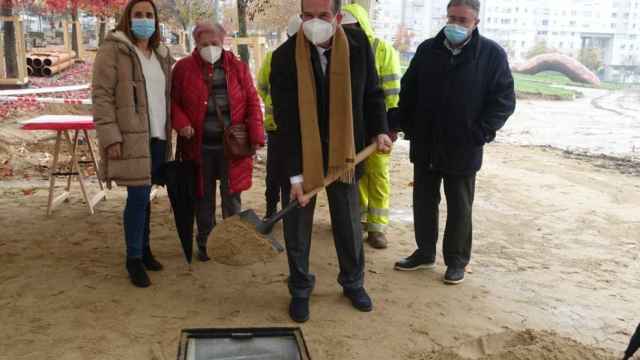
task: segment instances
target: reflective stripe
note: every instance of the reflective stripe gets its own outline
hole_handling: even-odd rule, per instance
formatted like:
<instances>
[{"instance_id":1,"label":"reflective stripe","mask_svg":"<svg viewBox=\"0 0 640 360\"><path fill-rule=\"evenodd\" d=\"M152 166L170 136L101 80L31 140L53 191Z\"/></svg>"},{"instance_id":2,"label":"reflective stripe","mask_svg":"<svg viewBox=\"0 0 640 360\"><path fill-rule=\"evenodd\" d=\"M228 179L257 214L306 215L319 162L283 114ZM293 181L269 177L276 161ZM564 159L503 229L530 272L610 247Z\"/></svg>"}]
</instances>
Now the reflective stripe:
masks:
<instances>
[{"instance_id":1,"label":"reflective stripe","mask_svg":"<svg viewBox=\"0 0 640 360\"><path fill-rule=\"evenodd\" d=\"M369 215L380 217L389 217L389 209L385 209L373 208L369 207L368 212Z\"/></svg>"},{"instance_id":2,"label":"reflective stripe","mask_svg":"<svg viewBox=\"0 0 640 360\"><path fill-rule=\"evenodd\" d=\"M386 228L386 225L381 224L367 223L367 227L366 231L369 232L377 232L384 233Z\"/></svg>"},{"instance_id":3,"label":"reflective stripe","mask_svg":"<svg viewBox=\"0 0 640 360\"><path fill-rule=\"evenodd\" d=\"M399 95L400 93L400 89L398 88L393 88L391 89L384 89L384 95L386 96L395 95Z\"/></svg>"},{"instance_id":4,"label":"reflective stripe","mask_svg":"<svg viewBox=\"0 0 640 360\"><path fill-rule=\"evenodd\" d=\"M387 82L400 80L400 76L397 74L393 74L389 75L381 76L380 80L382 81L380 82Z\"/></svg>"}]
</instances>

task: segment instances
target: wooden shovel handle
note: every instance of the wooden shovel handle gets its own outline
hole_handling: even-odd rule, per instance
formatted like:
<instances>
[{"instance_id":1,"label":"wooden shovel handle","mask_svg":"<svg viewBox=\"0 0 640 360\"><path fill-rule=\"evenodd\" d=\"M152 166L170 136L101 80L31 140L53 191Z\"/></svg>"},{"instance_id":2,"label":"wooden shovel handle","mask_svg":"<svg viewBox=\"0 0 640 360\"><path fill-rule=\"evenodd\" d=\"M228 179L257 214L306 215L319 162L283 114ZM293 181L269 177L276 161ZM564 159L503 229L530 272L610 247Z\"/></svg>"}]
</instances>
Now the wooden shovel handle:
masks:
<instances>
[{"instance_id":1,"label":"wooden shovel handle","mask_svg":"<svg viewBox=\"0 0 640 360\"><path fill-rule=\"evenodd\" d=\"M305 201L310 199L320 193L323 189L327 187L340 178L344 173L345 172L339 173L332 174L328 176L324 179L324 186L316 188L309 192L304 194ZM377 150L377 144L373 143L368 146L357 154L355 161L355 165L357 165L365 160Z\"/></svg>"},{"instance_id":2,"label":"wooden shovel handle","mask_svg":"<svg viewBox=\"0 0 640 360\"><path fill-rule=\"evenodd\" d=\"M289 203L281 210L257 226L257 229L260 233L265 234L269 233L274 225L288 213L299 206L299 202L295 200ZM305 200L308 200L319 193L323 189L341 177L342 173L338 173L324 179L324 186L319 187L304 195ZM356 165L363 161L376 151L378 145L372 144L357 154L355 161Z\"/></svg>"}]
</instances>

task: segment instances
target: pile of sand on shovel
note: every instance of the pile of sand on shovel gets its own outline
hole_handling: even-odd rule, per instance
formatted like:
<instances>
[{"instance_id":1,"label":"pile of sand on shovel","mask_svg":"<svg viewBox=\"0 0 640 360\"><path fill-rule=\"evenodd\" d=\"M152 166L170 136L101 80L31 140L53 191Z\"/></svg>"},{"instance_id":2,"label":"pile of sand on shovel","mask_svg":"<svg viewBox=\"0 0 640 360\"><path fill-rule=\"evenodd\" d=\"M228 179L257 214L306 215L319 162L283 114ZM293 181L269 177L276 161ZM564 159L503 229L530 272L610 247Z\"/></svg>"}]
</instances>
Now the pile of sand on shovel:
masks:
<instances>
[{"instance_id":1,"label":"pile of sand on shovel","mask_svg":"<svg viewBox=\"0 0 640 360\"><path fill-rule=\"evenodd\" d=\"M605 350L578 343L571 339L562 337L552 332L526 330L521 332L510 331L481 337L458 346L445 349L418 357L424 360L613 360L618 359Z\"/></svg>"},{"instance_id":2,"label":"pile of sand on shovel","mask_svg":"<svg viewBox=\"0 0 640 360\"><path fill-rule=\"evenodd\" d=\"M244 221L237 215L226 219L216 226L210 235L208 241L209 255L216 262L232 266L245 266L260 262L266 262L279 254L273 247L269 238L257 232L254 225Z\"/></svg>"}]
</instances>

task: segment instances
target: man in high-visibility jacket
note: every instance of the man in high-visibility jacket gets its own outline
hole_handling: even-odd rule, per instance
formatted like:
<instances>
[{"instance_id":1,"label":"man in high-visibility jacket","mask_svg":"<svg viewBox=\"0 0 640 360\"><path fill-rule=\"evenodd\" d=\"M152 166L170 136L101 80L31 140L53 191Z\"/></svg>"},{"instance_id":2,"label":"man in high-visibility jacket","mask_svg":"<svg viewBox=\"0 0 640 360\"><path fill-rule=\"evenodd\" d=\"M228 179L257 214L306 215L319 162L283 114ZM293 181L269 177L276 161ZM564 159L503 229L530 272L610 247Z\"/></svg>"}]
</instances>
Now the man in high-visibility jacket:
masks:
<instances>
[{"instance_id":1,"label":"man in high-visibility jacket","mask_svg":"<svg viewBox=\"0 0 640 360\"><path fill-rule=\"evenodd\" d=\"M258 92L262 99L265 107L264 122L264 127L267 134L267 168L265 196L266 200L266 211L265 218L269 218L276 213L278 203L281 199L280 195L282 191L281 181L278 169L278 161L275 148L277 125L274 119L270 90L271 61L273 52L271 51L266 54L257 76ZM289 19L287 30L287 34L290 38L298 31L302 23L301 15L297 14ZM282 202L288 201L288 194L282 193Z\"/></svg>"},{"instance_id":2,"label":"man in high-visibility jacket","mask_svg":"<svg viewBox=\"0 0 640 360\"><path fill-rule=\"evenodd\" d=\"M390 193L391 189L389 170L390 154L376 153L365 162L365 173L359 184L362 215L366 220L366 228L368 232L367 241L372 247L382 249L387 247L387 241L385 233L389 220ZM376 66L378 73L380 85L384 91L387 110L389 115L398 107L400 88L400 79L401 73L399 54L390 44L375 36L370 23L367 11L361 6L357 4L343 5L343 15L342 26L353 26L358 27L367 34L375 56ZM391 134L392 139L395 140L395 134ZM389 129L395 129L391 123Z\"/></svg>"}]
</instances>

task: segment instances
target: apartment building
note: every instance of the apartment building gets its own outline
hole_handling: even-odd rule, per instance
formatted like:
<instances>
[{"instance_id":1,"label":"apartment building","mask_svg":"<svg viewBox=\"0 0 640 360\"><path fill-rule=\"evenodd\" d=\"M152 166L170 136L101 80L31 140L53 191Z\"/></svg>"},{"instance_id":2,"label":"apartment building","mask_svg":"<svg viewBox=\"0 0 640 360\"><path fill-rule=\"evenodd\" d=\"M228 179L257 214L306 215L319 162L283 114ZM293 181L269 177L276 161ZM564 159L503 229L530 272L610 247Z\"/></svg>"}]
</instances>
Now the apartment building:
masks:
<instances>
[{"instance_id":1,"label":"apartment building","mask_svg":"<svg viewBox=\"0 0 640 360\"><path fill-rule=\"evenodd\" d=\"M594 47L601 49L604 66L602 75L607 79L618 80L622 71L634 66L640 66L640 0L482 0L480 30L484 35L497 41L506 49L512 62L524 61L528 52L539 42L545 42L547 46L570 56L577 57L581 49ZM393 42L402 23L412 34L411 44L413 49L421 42L437 33L446 24L446 7L449 0L380 0L373 9L374 25L379 36Z\"/></svg>"}]
</instances>

